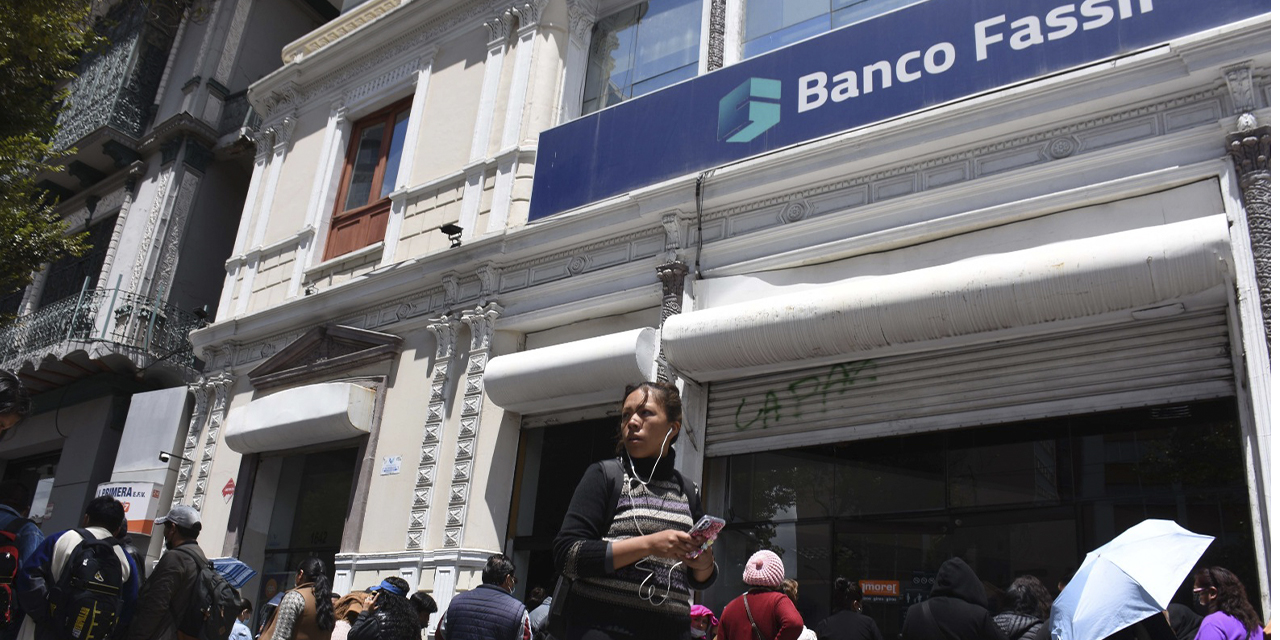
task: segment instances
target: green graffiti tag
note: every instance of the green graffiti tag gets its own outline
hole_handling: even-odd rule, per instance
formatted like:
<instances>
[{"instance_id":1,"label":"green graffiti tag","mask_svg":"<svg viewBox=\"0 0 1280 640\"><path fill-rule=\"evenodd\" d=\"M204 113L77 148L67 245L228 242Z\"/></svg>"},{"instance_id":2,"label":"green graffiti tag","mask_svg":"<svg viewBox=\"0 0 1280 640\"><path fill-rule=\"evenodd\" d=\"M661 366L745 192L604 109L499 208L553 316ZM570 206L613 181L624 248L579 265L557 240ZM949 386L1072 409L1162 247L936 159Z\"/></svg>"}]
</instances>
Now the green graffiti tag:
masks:
<instances>
[{"instance_id":1,"label":"green graffiti tag","mask_svg":"<svg viewBox=\"0 0 1280 640\"><path fill-rule=\"evenodd\" d=\"M761 406L748 422L743 423L743 410L747 402L747 398L742 399L735 414L735 425L738 430L745 430L759 423L761 428L768 428L770 424L779 422L783 417L785 402L791 405L793 418L801 418L807 410L812 411L815 406L820 406L819 412L825 412L828 398L833 393L841 395L855 384L876 381L875 375L864 375L863 371L877 367L873 359L832 365L825 374L807 376L788 384L784 390L770 390L763 393Z\"/></svg>"}]
</instances>

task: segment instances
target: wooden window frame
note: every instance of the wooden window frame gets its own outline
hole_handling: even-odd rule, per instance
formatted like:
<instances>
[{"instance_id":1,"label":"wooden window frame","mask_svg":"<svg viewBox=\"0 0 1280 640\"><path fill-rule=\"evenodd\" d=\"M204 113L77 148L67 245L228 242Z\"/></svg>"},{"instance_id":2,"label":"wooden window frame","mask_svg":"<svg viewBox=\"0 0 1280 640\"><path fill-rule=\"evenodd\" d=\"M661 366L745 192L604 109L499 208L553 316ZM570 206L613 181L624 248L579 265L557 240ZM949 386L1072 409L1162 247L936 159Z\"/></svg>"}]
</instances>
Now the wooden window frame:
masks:
<instances>
[{"instance_id":1,"label":"wooden window frame","mask_svg":"<svg viewBox=\"0 0 1280 640\"><path fill-rule=\"evenodd\" d=\"M381 109L353 123L350 132L347 151L331 218L322 260L326 261L369 246L384 238L391 205L390 197L379 197L385 172L397 115L411 107L413 97L409 97ZM354 166L359 149L359 136L367 128L381 123L385 125L377 165L373 173L369 201L362 205L344 210ZM401 154L409 150L411 141L406 139ZM362 227L353 231L352 226Z\"/></svg>"}]
</instances>

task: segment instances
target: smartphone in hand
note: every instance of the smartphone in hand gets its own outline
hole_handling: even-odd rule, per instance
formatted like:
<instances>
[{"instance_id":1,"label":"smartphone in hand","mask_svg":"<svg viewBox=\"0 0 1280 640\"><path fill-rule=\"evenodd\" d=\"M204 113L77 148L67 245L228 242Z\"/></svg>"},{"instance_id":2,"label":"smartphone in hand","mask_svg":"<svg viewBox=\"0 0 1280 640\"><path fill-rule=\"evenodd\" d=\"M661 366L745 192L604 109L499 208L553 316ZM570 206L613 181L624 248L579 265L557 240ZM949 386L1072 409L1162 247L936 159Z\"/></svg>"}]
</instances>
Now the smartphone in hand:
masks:
<instances>
[{"instance_id":1,"label":"smartphone in hand","mask_svg":"<svg viewBox=\"0 0 1280 640\"><path fill-rule=\"evenodd\" d=\"M700 543L700 547L686 556L691 559L699 556L702 552L711 547L722 528L726 525L723 519L708 515L704 515L689 531L690 536Z\"/></svg>"}]
</instances>

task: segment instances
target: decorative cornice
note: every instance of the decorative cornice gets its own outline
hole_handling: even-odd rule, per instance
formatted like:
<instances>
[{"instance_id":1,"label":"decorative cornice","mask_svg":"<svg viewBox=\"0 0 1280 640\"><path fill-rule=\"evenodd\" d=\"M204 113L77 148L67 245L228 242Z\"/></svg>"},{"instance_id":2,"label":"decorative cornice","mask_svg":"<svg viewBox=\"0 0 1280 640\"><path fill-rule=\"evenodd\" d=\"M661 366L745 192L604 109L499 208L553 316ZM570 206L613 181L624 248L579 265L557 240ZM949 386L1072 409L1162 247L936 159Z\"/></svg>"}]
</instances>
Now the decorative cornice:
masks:
<instances>
[{"instance_id":1,"label":"decorative cornice","mask_svg":"<svg viewBox=\"0 0 1280 640\"><path fill-rule=\"evenodd\" d=\"M511 18L505 10L502 14L490 18L484 21L484 25L488 31L488 42L490 47L503 43L510 34Z\"/></svg>"},{"instance_id":2,"label":"decorative cornice","mask_svg":"<svg viewBox=\"0 0 1280 640\"><path fill-rule=\"evenodd\" d=\"M338 40L385 15L402 4L401 0L379 0L374 2L367 2L344 15L326 24L323 29L307 35L287 45L282 52L282 63L295 62L329 44Z\"/></svg>"},{"instance_id":3,"label":"decorative cornice","mask_svg":"<svg viewBox=\"0 0 1280 640\"><path fill-rule=\"evenodd\" d=\"M542 14L550 0L526 0L521 2L517 2L512 8L508 9L508 14L518 19L518 31L525 32L532 28L536 28L540 23Z\"/></svg>"}]
</instances>

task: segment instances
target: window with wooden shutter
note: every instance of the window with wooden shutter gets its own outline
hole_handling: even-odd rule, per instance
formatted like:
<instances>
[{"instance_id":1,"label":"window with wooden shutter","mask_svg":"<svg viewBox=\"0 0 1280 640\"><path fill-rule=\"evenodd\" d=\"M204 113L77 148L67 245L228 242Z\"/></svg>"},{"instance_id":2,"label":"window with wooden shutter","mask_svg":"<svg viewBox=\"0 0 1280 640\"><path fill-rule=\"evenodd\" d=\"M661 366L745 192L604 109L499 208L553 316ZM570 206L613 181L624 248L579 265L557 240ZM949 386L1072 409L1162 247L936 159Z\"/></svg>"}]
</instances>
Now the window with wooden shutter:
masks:
<instances>
[{"instance_id":1,"label":"window with wooden shutter","mask_svg":"<svg viewBox=\"0 0 1280 640\"><path fill-rule=\"evenodd\" d=\"M327 260L371 245L383 239L391 206L388 196L394 189L405 142L411 99L407 99L360 120L353 125L351 138L323 258Z\"/></svg>"}]
</instances>

